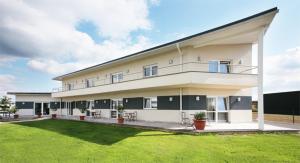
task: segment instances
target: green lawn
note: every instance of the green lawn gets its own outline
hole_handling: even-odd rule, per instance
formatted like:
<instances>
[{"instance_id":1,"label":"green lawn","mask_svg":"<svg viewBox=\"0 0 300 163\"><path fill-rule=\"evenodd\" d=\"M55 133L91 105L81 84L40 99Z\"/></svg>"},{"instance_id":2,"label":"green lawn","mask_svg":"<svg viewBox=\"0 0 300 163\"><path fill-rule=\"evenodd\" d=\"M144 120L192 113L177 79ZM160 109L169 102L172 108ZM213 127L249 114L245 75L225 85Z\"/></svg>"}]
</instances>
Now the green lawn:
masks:
<instances>
[{"instance_id":1,"label":"green lawn","mask_svg":"<svg viewBox=\"0 0 300 163\"><path fill-rule=\"evenodd\" d=\"M300 162L300 136L289 134L263 134L241 135L197 135L197 136L147 130L132 128L73 121L57 120L42 120L44 121L27 122L11 124L0 124L0 162L20 162L24 163L29 162L111 162L211 162Z\"/></svg>"}]
</instances>

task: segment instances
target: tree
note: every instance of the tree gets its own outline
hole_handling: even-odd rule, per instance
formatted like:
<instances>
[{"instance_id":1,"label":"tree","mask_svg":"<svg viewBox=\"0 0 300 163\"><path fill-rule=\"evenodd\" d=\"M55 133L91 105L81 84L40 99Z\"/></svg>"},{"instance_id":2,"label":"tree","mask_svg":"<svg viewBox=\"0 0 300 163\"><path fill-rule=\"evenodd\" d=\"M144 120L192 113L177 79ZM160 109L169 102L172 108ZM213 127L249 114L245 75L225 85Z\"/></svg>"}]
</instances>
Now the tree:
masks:
<instances>
[{"instance_id":1,"label":"tree","mask_svg":"<svg viewBox=\"0 0 300 163\"><path fill-rule=\"evenodd\" d=\"M8 96L3 96L0 100L0 109L3 111L8 111L8 110L11 106L12 105L11 98L7 97Z\"/></svg>"}]
</instances>

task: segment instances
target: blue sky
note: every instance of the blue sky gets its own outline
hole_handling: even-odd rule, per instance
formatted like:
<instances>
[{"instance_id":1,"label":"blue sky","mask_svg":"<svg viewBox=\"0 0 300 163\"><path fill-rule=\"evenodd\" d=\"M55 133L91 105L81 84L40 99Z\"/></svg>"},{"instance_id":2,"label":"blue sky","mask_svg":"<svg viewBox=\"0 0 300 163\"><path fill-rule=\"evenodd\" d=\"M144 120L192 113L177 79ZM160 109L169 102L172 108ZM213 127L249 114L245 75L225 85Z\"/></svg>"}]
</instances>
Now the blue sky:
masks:
<instances>
[{"instance_id":1,"label":"blue sky","mask_svg":"<svg viewBox=\"0 0 300 163\"><path fill-rule=\"evenodd\" d=\"M51 91L53 87L58 87L60 83L50 80L55 76L126 55L149 47L203 31L240 19L277 6L280 10L265 37L265 46L264 44L266 75L266 91L279 91L300 89L300 78L293 79L285 75L289 73L300 74L300 62L296 61L300 55L300 27L300 1L270 0L244 1L230 1L226 0L206 1L193 0L189 1L180 0L142 1L138 2L132 1L129 5L125 2L116 4L112 2L98 1L88 4L83 1L70 5L66 2L45 1L20 3L13 1L0 1L0 84L0 94L9 91ZM89 12L83 9L89 8ZM60 8L56 6L60 3ZM278 67L274 71L273 67Z\"/></svg>"}]
</instances>

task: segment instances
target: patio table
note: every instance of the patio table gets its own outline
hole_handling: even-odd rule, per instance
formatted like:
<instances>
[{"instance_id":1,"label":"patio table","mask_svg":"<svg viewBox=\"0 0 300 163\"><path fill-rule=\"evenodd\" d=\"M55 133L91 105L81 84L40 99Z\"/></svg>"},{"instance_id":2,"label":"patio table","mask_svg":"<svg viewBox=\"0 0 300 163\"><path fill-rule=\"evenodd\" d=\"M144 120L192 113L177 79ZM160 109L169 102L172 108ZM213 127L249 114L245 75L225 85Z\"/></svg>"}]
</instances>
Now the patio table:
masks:
<instances>
[{"instance_id":1,"label":"patio table","mask_svg":"<svg viewBox=\"0 0 300 163\"><path fill-rule=\"evenodd\" d=\"M0 114L4 115L1 117L9 117L9 112L7 111L0 111Z\"/></svg>"}]
</instances>

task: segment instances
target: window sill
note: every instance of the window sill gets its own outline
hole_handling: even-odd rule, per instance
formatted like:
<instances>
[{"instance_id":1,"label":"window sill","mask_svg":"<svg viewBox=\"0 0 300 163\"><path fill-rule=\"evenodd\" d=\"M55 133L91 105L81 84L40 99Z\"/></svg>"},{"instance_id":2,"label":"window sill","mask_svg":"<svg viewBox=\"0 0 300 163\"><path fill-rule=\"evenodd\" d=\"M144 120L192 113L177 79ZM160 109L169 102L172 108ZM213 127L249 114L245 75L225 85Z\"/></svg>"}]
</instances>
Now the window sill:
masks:
<instances>
[{"instance_id":1,"label":"window sill","mask_svg":"<svg viewBox=\"0 0 300 163\"><path fill-rule=\"evenodd\" d=\"M143 110L157 110L157 108L143 108Z\"/></svg>"}]
</instances>

